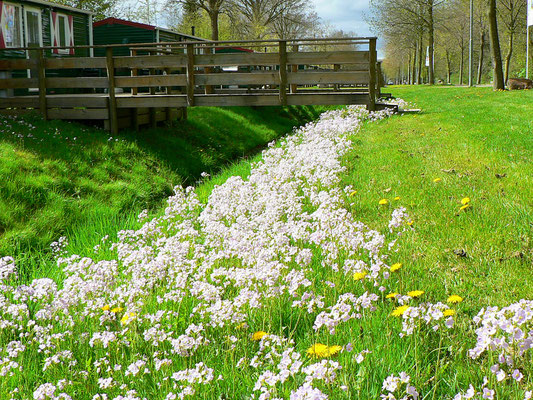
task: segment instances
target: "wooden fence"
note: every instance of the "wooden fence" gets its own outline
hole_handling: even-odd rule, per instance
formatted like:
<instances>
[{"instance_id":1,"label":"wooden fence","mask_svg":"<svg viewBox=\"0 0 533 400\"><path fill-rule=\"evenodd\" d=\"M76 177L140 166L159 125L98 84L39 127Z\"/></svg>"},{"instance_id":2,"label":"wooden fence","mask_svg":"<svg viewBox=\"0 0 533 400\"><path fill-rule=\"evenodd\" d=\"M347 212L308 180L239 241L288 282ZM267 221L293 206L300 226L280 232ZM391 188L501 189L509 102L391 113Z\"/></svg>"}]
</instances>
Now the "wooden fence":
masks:
<instances>
[{"instance_id":1,"label":"wooden fence","mask_svg":"<svg viewBox=\"0 0 533 400\"><path fill-rule=\"evenodd\" d=\"M186 107L199 106L246 106L364 104L371 110L375 109L379 86L375 38L307 39L285 41L209 42L168 43L128 45L132 50L129 57L113 56L113 49L121 45L106 46L106 57L44 58L46 48L24 50L31 51L32 58L0 60L0 113L16 115L37 109L47 119L73 119L102 120L107 128L114 132L123 127L135 127L147 123L154 125L161 120L174 119L178 114L186 115Z\"/></svg>"}]
</instances>

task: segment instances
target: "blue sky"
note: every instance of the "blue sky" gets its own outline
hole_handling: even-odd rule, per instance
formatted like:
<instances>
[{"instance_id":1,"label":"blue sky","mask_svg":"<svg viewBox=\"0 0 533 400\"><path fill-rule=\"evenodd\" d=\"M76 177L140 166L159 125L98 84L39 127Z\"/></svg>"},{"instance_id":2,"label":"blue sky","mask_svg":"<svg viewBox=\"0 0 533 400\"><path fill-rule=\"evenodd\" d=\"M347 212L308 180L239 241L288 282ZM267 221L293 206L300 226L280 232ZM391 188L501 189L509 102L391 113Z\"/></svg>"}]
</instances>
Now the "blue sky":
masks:
<instances>
[{"instance_id":1,"label":"blue sky","mask_svg":"<svg viewBox=\"0 0 533 400\"><path fill-rule=\"evenodd\" d=\"M376 36L371 33L369 27L364 20L363 13L368 12L369 0L312 0L315 4L317 13L325 22L329 22L336 27L345 31L353 31L359 36Z\"/></svg>"}]
</instances>

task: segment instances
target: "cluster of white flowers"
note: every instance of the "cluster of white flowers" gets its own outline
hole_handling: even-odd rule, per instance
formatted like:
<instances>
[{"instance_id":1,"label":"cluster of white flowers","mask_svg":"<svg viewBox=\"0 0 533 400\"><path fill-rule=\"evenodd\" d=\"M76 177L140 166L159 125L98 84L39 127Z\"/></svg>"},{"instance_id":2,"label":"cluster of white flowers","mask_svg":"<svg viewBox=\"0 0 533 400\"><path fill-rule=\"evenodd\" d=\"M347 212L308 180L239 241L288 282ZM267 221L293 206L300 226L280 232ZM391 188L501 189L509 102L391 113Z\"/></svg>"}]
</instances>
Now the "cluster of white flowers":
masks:
<instances>
[{"instance_id":1,"label":"cluster of white flowers","mask_svg":"<svg viewBox=\"0 0 533 400\"><path fill-rule=\"evenodd\" d=\"M350 148L349 134L355 132L363 120L377 120L391 115L390 110L371 114L356 106L325 113L320 120L305 126L263 152L261 161L254 165L247 179L233 177L213 190L206 204L202 203L193 189L177 187L163 214L148 221L146 212L139 216L144 222L140 229L119 232L117 243L109 244L106 237L97 246L113 251L93 253L93 258L64 254L65 238L53 244L64 279L59 283L47 278L35 280L27 285L17 285L13 258L0 258L0 325L6 334L19 340L9 348L0 364L3 375L24 369L25 354L39 355L43 376L20 397L34 394L38 399L68 397L69 386L60 390L50 377L65 373L79 381L92 380L95 399L137 399L148 379L158 380L169 399L193 396L202 385L212 381L215 371L201 362L190 368L203 351L213 346L228 346L235 351L241 337L219 334L248 322L250 314L281 301L314 314L316 330L325 325L332 334L337 325L375 309L379 296L369 292L357 295L340 287L347 274L364 269L377 288L386 277L387 241L384 235L357 221L345 207L346 193L338 187L344 170L340 159ZM324 361L305 367L305 362L292 341L281 336L267 335L258 343L259 350L250 360L244 359L239 365L257 369L259 393L274 393L269 388L298 374L305 383L291 393L291 399L327 397L312 385L318 381L330 384L341 366L335 361ZM323 269L332 280L324 283L317 276L316 269ZM393 225L398 225L405 212L396 212Z\"/></svg>"},{"instance_id":2,"label":"cluster of white flowers","mask_svg":"<svg viewBox=\"0 0 533 400\"><path fill-rule=\"evenodd\" d=\"M416 400L419 398L419 394L414 386L410 384L410 376L405 373L406 372L401 372L398 377L391 375L387 377L383 383L382 389L386 392L381 395L381 399L388 400Z\"/></svg>"},{"instance_id":3,"label":"cluster of white flowers","mask_svg":"<svg viewBox=\"0 0 533 400\"><path fill-rule=\"evenodd\" d=\"M408 307L406 311L403 313L401 337L412 335L416 327L428 326L435 332L439 330L444 322L445 327L449 329L453 327L454 323L453 315L454 311L447 305L440 302L436 303L423 303L416 307Z\"/></svg>"}]
</instances>

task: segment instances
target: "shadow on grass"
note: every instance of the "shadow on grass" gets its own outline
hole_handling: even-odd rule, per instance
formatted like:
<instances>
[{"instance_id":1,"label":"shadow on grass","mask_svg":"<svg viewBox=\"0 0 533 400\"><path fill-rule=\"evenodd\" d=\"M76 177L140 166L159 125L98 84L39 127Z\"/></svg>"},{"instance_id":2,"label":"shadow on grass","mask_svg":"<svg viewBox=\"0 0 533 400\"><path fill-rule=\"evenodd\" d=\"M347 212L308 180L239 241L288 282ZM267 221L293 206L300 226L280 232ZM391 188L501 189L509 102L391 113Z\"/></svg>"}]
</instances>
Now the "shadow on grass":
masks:
<instances>
[{"instance_id":1,"label":"shadow on grass","mask_svg":"<svg viewBox=\"0 0 533 400\"><path fill-rule=\"evenodd\" d=\"M175 185L193 185L204 171L212 174L244 157L253 156L270 142L288 133L294 128L318 117L325 107L267 107L261 108L235 107L231 108L191 108L187 121L177 121L169 126L143 130L139 132L124 131L115 137L103 130L75 123L42 120L38 115L31 115L22 119L2 118L0 127L0 256L8 255L28 257L26 253L48 251L50 242L62 235L93 238L94 220L108 227L107 220L115 221L117 216L129 220L143 209L157 209L163 205Z\"/></svg>"}]
</instances>

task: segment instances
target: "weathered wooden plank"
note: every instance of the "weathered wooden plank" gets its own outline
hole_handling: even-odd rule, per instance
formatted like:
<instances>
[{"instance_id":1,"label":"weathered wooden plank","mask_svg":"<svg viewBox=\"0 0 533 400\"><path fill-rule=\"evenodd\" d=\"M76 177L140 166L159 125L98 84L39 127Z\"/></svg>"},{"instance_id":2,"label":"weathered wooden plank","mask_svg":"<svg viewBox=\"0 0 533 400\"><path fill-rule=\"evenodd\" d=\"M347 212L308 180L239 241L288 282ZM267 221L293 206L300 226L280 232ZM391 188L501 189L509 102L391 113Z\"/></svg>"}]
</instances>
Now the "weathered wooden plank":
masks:
<instances>
[{"instance_id":1,"label":"weathered wooden plank","mask_svg":"<svg viewBox=\"0 0 533 400\"><path fill-rule=\"evenodd\" d=\"M108 78L104 77L77 77L75 78L59 77L57 78L46 78L46 84L47 88L108 88Z\"/></svg>"},{"instance_id":2,"label":"weathered wooden plank","mask_svg":"<svg viewBox=\"0 0 533 400\"><path fill-rule=\"evenodd\" d=\"M34 113L39 111L35 109L18 108L20 109L0 109L0 115L11 116L20 116L28 114L33 112Z\"/></svg>"},{"instance_id":3,"label":"weathered wooden plank","mask_svg":"<svg viewBox=\"0 0 533 400\"><path fill-rule=\"evenodd\" d=\"M187 94L186 92L187 100L187 106L195 106L195 62L194 45L188 43L187 48L187 69L186 73L187 81Z\"/></svg>"},{"instance_id":4,"label":"weathered wooden plank","mask_svg":"<svg viewBox=\"0 0 533 400\"><path fill-rule=\"evenodd\" d=\"M0 108L15 108L13 107L22 108L39 108L39 98L35 96L23 96L19 97L14 97L0 98Z\"/></svg>"},{"instance_id":5,"label":"weathered wooden plank","mask_svg":"<svg viewBox=\"0 0 533 400\"><path fill-rule=\"evenodd\" d=\"M76 119L105 120L109 118L108 110L104 109L48 109L48 115L49 119Z\"/></svg>"},{"instance_id":6,"label":"weathered wooden plank","mask_svg":"<svg viewBox=\"0 0 533 400\"><path fill-rule=\"evenodd\" d=\"M290 87L290 92L291 94L295 94L297 91L297 85L295 84L291 84ZM298 72L298 65L296 64L292 64L291 67L291 73L295 74L296 73ZM292 52L299 52L299 46L297 45L293 45L292 48Z\"/></svg>"},{"instance_id":7,"label":"weathered wooden plank","mask_svg":"<svg viewBox=\"0 0 533 400\"><path fill-rule=\"evenodd\" d=\"M71 108L79 108L83 107L90 108L107 108L108 102L107 96L93 96L89 95L82 97L73 96L69 97L48 95L47 98L48 107Z\"/></svg>"},{"instance_id":8,"label":"weathered wooden plank","mask_svg":"<svg viewBox=\"0 0 533 400\"><path fill-rule=\"evenodd\" d=\"M51 69L64 69L93 68L99 68L106 69L106 57L67 57L65 58L46 58L46 68Z\"/></svg>"},{"instance_id":9,"label":"weathered wooden plank","mask_svg":"<svg viewBox=\"0 0 533 400\"><path fill-rule=\"evenodd\" d=\"M113 53L113 49L109 46L106 50L106 66L108 82L109 100L108 109L108 118L110 122L110 131L114 134L118 133L117 101L115 95L115 69Z\"/></svg>"},{"instance_id":10,"label":"weathered wooden plank","mask_svg":"<svg viewBox=\"0 0 533 400\"><path fill-rule=\"evenodd\" d=\"M368 104L368 94L331 92L330 93L318 94L300 94L288 95L288 105L347 105Z\"/></svg>"},{"instance_id":11,"label":"weathered wooden plank","mask_svg":"<svg viewBox=\"0 0 533 400\"><path fill-rule=\"evenodd\" d=\"M141 87L170 86L185 86L187 83L186 75L180 74L174 75L162 75L140 76L123 77L119 76L115 77L115 83L117 87L127 87L136 88Z\"/></svg>"},{"instance_id":12,"label":"weathered wooden plank","mask_svg":"<svg viewBox=\"0 0 533 400\"><path fill-rule=\"evenodd\" d=\"M0 79L0 89L8 89L29 88L38 88L38 78L11 78L9 79Z\"/></svg>"},{"instance_id":13,"label":"weathered wooden plank","mask_svg":"<svg viewBox=\"0 0 533 400\"><path fill-rule=\"evenodd\" d=\"M36 68L38 63L38 59L27 59L6 59L0 60L0 70L19 70Z\"/></svg>"},{"instance_id":14,"label":"weathered wooden plank","mask_svg":"<svg viewBox=\"0 0 533 400\"><path fill-rule=\"evenodd\" d=\"M281 105L286 106L287 104L287 82L288 84L287 77L287 47L286 49L287 41L279 41L279 78L280 82L279 87L279 100Z\"/></svg>"},{"instance_id":15,"label":"weathered wooden plank","mask_svg":"<svg viewBox=\"0 0 533 400\"><path fill-rule=\"evenodd\" d=\"M187 95L173 95L169 96L165 95L148 96L142 95L137 96L125 97L117 97L117 107L120 108L151 107L183 107L187 106Z\"/></svg>"},{"instance_id":16,"label":"weathered wooden plank","mask_svg":"<svg viewBox=\"0 0 533 400\"><path fill-rule=\"evenodd\" d=\"M287 105L337 105L360 104L368 104L368 94L353 93L339 93L332 92L321 94L287 94ZM196 96L196 105L201 106L272 106L279 105L279 97L275 94L273 95L230 95Z\"/></svg>"},{"instance_id":17,"label":"weathered wooden plank","mask_svg":"<svg viewBox=\"0 0 533 400\"><path fill-rule=\"evenodd\" d=\"M160 55L162 56L132 56L120 57L115 60L115 68L155 68L159 69L170 68L178 68L187 66L187 55L178 55L166 56Z\"/></svg>"},{"instance_id":18,"label":"weathered wooden plank","mask_svg":"<svg viewBox=\"0 0 533 400\"><path fill-rule=\"evenodd\" d=\"M253 72L251 73L223 73L204 75L206 74L196 74L195 76L196 84L201 85L266 85L279 84L280 80L278 72Z\"/></svg>"},{"instance_id":19,"label":"weathered wooden plank","mask_svg":"<svg viewBox=\"0 0 533 400\"><path fill-rule=\"evenodd\" d=\"M277 53L228 53L224 54L212 54L196 55L195 64L200 67L209 66L236 66L234 65L244 66L277 65L279 57Z\"/></svg>"},{"instance_id":20,"label":"weathered wooden plank","mask_svg":"<svg viewBox=\"0 0 533 400\"><path fill-rule=\"evenodd\" d=\"M307 84L311 85L322 84L368 84L369 80L369 76L368 72L361 72L357 71L351 72L346 72L341 71L337 72L310 72L288 73L288 82L292 84Z\"/></svg>"},{"instance_id":21,"label":"weathered wooden plank","mask_svg":"<svg viewBox=\"0 0 533 400\"><path fill-rule=\"evenodd\" d=\"M309 64L313 65L336 64L363 64L369 62L369 51L325 51L323 52L307 52L289 53L287 57L287 64Z\"/></svg>"}]
</instances>

